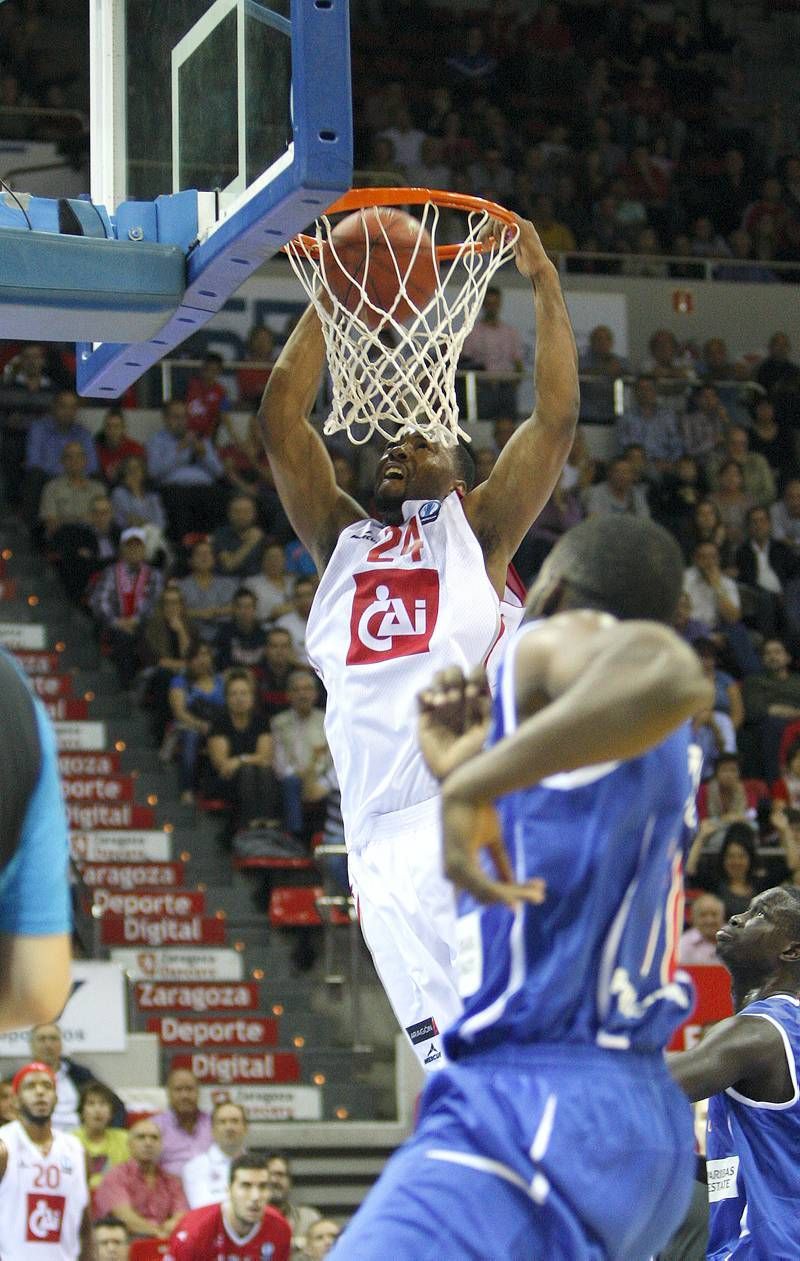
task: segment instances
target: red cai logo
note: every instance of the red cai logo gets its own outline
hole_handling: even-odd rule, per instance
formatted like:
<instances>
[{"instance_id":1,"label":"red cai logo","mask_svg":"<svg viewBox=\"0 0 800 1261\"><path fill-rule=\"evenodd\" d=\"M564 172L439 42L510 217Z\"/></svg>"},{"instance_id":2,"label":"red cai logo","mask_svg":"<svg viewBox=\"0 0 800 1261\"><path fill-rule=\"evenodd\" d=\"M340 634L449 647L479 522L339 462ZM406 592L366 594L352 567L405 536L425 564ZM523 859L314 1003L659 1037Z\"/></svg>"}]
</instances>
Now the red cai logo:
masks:
<instances>
[{"instance_id":1,"label":"red cai logo","mask_svg":"<svg viewBox=\"0 0 800 1261\"><path fill-rule=\"evenodd\" d=\"M46 1243L58 1243L61 1239L61 1231L65 1205L65 1197L60 1195L44 1194L36 1192L27 1194L27 1242Z\"/></svg>"},{"instance_id":2,"label":"red cai logo","mask_svg":"<svg viewBox=\"0 0 800 1261\"><path fill-rule=\"evenodd\" d=\"M383 570L355 574L355 589L350 622L351 639L346 661L347 665L369 664L428 652L438 616L439 602L439 574L433 569Z\"/></svg>"}]
</instances>

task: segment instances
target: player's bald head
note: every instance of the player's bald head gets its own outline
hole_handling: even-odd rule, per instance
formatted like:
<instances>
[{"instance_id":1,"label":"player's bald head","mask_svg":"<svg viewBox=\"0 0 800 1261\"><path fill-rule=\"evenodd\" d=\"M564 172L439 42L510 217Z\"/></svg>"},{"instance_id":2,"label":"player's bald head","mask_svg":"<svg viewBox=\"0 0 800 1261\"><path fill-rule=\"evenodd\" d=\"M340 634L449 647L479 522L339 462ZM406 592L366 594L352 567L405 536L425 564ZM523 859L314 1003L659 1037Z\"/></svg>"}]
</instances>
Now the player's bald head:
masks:
<instances>
[{"instance_id":1,"label":"player's bald head","mask_svg":"<svg viewBox=\"0 0 800 1261\"><path fill-rule=\"evenodd\" d=\"M539 617L572 608L590 608L607 612L623 620L643 619L672 624L683 583L684 564L679 545L668 532L651 521L614 515L586 520L565 534L547 558L530 592L527 617Z\"/></svg>"}]
</instances>

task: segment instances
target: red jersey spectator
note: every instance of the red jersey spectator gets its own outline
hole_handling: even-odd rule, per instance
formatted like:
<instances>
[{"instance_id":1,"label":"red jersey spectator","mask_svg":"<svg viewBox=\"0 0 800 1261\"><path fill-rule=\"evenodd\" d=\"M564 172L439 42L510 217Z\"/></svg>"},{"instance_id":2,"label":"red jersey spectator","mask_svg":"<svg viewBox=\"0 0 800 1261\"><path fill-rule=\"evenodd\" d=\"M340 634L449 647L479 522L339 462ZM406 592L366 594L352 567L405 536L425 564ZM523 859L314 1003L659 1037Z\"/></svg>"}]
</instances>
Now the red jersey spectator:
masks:
<instances>
[{"instance_id":1,"label":"red jersey spectator","mask_svg":"<svg viewBox=\"0 0 800 1261\"><path fill-rule=\"evenodd\" d=\"M224 363L222 356L214 352L208 352L203 358L203 365L199 375L191 378L187 389L186 402L188 421L187 426L190 431L204 438L213 438L219 424L221 412L230 407L227 391L219 380Z\"/></svg>"},{"instance_id":2,"label":"red jersey spectator","mask_svg":"<svg viewBox=\"0 0 800 1261\"><path fill-rule=\"evenodd\" d=\"M239 369L237 373L237 386L240 403L255 404L259 403L274 363L274 337L271 329L264 325L256 325L249 331L246 358L253 366Z\"/></svg>"},{"instance_id":3,"label":"red jersey spectator","mask_svg":"<svg viewBox=\"0 0 800 1261\"><path fill-rule=\"evenodd\" d=\"M188 1213L171 1236L166 1261L233 1261L236 1257L249 1261L260 1261L267 1256L273 1261L289 1261L292 1238L291 1228L282 1214L269 1206L270 1184L264 1158L245 1153L232 1161L228 1195L224 1203L202 1207Z\"/></svg>"},{"instance_id":4,"label":"red jersey spectator","mask_svg":"<svg viewBox=\"0 0 800 1261\"><path fill-rule=\"evenodd\" d=\"M130 438L127 434L123 412L115 408L107 412L102 426L95 439L95 445L98 463L104 479L110 485L115 485L120 478L125 461L131 456L145 457L145 450L143 445Z\"/></svg>"}]
</instances>

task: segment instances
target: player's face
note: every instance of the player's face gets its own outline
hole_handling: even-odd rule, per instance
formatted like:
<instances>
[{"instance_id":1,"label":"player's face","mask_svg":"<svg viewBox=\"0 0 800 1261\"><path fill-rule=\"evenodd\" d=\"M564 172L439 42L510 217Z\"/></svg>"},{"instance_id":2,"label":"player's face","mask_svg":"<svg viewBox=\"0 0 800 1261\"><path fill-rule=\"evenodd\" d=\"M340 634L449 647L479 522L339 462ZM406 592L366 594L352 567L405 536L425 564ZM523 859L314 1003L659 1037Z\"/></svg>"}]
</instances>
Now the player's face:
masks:
<instances>
[{"instance_id":1,"label":"player's face","mask_svg":"<svg viewBox=\"0 0 800 1261\"><path fill-rule=\"evenodd\" d=\"M224 1106L217 1109L214 1116L213 1125L213 1135L216 1142L224 1151L231 1150L237 1150L242 1146L247 1128L242 1112L238 1106Z\"/></svg>"},{"instance_id":2,"label":"player's face","mask_svg":"<svg viewBox=\"0 0 800 1261\"><path fill-rule=\"evenodd\" d=\"M717 952L726 965L762 972L769 972L777 966L784 952L793 945L797 947L800 943L793 942L792 935L788 932L781 913L787 904L789 896L782 888L774 888L755 896L746 912L732 917L717 933Z\"/></svg>"},{"instance_id":3,"label":"player's face","mask_svg":"<svg viewBox=\"0 0 800 1261\"><path fill-rule=\"evenodd\" d=\"M270 1196L269 1177L266 1169L238 1169L229 1188L230 1205L234 1216L241 1224L252 1225L259 1221L269 1203Z\"/></svg>"},{"instance_id":4,"label":"player's face","mask_svg":"<svg viewBox=\"0 0 800 1261\"><path fill-rule=\"evenodd\" d=\"M128 1261L129 1251L127 1232L123 1227L111 1226L97 1226L95 1230L95 1242L98 1261Z\"/></svg>"},{"instance_id":5,"label":"player's face","mask_svg":"<svg viewBox=\"0 0 800 1261\"><path fill-rule=\"evenodd\" d=\"M197 1082L192 1073L185 1071L178 1070L171 1075L168 1082L168 1098L170 1106L178 1116L188 1115L194 1115L197 1110L199 1093ZM238 687L245 689L250 700L252 696L252 689L243 681L234 681L229 690L229 696Z\"/></svg>"},{"instance_id":6,"label":"player's face","mask_svg":"<svg viewBox=\"0 0 800 1261\"><path fill-rule=\"evenodd\" d=\"M57 1066L61 1057L62 1045L61 1035L56 1025L43 1025L35 1028L31 1036L31 1050L34 1058L53 1067Z\"/></svg>"},{"instance_id":7,"label":"player's face","mask_svg":"<svg viewBox=\"0 0 800 1261\"><path fill-rule=\"evenodd\" d=\"M375 482L375 500L380 513L392 515L406 499L442 499L453 487L457 480L450 451L439 444L431 442L419 433L410 432L387 446L378 464Z\"/></svg>"},{"instance_id":8,"label":"player's face","mask_svg":"<svg viewBox=\"0 0 800 1261\"><path fill-rule=\"evenodd\" d=\"M291 1178L286 1164L284 1160L278 1158L268 1161L267 1170L271 1201L275 1203L281 1203L286 1199L291 1188Z\"/></svg>"},{"instance_id":9,"label":"player's face","mask_svg":"<svg viewBox=\"0 0 800 1261\"><path fill-rule=\"evenodd\" d=\"M41 1123L50 1119L55 1108L56 1100L56 1091L55 1086L50 1077L43 1073L31 1073L25 1077L18 1091L20 1110L23 1116L32 1121Z\"/></svg>"},{"instance_id":10,"label":"player's face","mask_svg":"<svg viewBox=\"0 0 800 1261\"><path fill-rule=\"evenodd\" d=\"M325 1220L314 1223L310 1228L307 1235L306 1252L311 1261L322 1261L331 1249L341 1233L339 1227L332 1221Z\"/></svg>"},{"instance_id":11,"label":"player's face","mask_svg":"<svg viewBox=\"0 0 800 1261\"><path fill-rule=\"evenodd\" d=\"M111 1109L107 1100L100 1095L89 1095L85 1101L82 1116L86 1128L91 1132L103 1131L109 1126L111 1119Z\"/></svg>"},{"instance_id":12,"label":"player's face","mask_svg":"<svg viewBox=\"0 0 800 1261\"><path fill-rule=\"evenodd\" d=\"M137 1161L146 1166L157 1164L161 1154L162 1146L161 1133L153 1121L143 1121L131 1129L129 1133L129 1144L132 1156Z\"/></svg>"}]
</instances>

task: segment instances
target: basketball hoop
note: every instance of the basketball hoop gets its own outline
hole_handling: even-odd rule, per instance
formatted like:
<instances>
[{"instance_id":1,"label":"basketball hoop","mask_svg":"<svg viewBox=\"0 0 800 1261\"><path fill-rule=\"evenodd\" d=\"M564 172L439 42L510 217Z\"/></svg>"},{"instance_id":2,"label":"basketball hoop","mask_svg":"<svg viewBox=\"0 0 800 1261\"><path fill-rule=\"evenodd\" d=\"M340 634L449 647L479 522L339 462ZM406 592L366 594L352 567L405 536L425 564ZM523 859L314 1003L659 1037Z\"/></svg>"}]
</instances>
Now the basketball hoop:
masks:
<instances>
[{"instance_id":1,"label":"basketball hoop","mask_svg":"<svg viewBox=\"0 0 800 1261\"><path fill-rule=\"evenodd\" d=\"M512 257L519 230L515 216L501 206L478 197L416 188L353 189L331 207L316 224L314 235L298 235L284 246L292 267L320 317L333 389L332 410L323 427L326 436L346 429L351 443L364 444L377 432L391 442L410 427L447 447L468 436L459 425L454 376L463 346L474 325L491 279L500 266ZM331 216L378 207L421 205L421 230L414 252L405 262L398 262L389 234L384 230L380 249L390 251L399 295L388 312L375 305L368 292L369 234L365 232L365 266L360 279L353 275L337 250ZM423 249L431 251L435 282L432 295L419 305L406 285ZM462 242L436 244L441 223L440 208L463 212L467 218ZM356 297L346 305L335 295L325 261L332 260L340 283L343 274ZM488 234L492 219L507 226L499 238Z\"/></svg>"}]
</instances>

